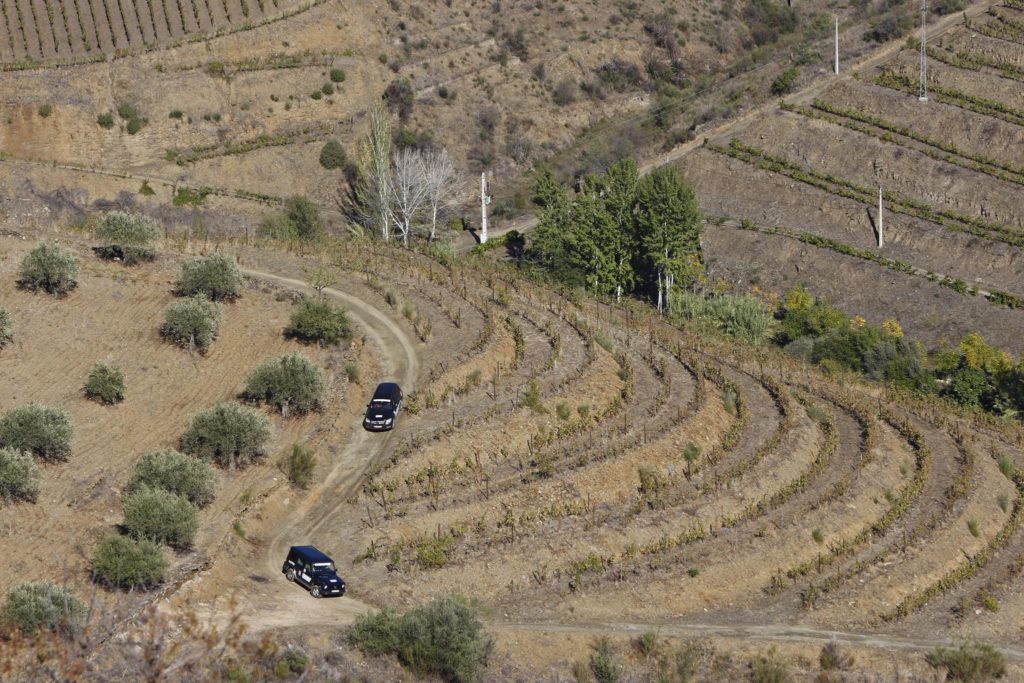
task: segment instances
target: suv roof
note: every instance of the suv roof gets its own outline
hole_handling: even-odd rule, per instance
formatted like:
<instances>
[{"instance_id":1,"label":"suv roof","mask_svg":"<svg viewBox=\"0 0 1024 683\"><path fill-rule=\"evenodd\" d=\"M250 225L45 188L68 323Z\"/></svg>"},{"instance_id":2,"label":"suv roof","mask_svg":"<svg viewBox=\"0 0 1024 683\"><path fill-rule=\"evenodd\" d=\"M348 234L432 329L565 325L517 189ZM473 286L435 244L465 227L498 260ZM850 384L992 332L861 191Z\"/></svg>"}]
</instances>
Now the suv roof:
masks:
<instances>
[{"instance_id":1,"label":"suv roof","mask_svg":"<svg viewBox=\"0 0 1024 683\"><path fill-rule=\"evenodd\" d=\"M291 552L300 558L312 563L323 563L332 562L331 558L313 546L292 546Z\"/></svg>"},{"instance_id":2,"label":"suv roof","mask_svg":"<svg viewBox=\"0 0 1024 683\"><path fill-rule=\"evenodd\" d=\"M391 400L395 393L400 390L398 384L393 382L386 382L378 385L371 400Z\"/></svg>"}]
</instances>

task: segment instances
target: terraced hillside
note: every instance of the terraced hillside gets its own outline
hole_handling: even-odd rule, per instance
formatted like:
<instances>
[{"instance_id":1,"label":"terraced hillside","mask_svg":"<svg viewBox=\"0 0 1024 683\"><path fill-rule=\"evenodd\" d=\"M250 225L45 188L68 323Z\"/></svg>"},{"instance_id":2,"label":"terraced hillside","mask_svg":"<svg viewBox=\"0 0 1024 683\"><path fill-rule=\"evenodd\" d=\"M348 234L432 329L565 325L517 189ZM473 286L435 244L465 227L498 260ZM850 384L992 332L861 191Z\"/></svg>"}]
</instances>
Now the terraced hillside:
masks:
<instances>
[{"instance_id":1,"label":"terraced hillside","mask_svg":"<svg viewBox=\"0 0 1024 683\"><path fill-rule=\"evenodd\" d=\"M826 631L899 634L924 640L979 635L1011 648L1018 643L1013 621L1024 553L1019 527L1024 508L1020 431L1008 425L955 417L939 406L887 395L876 386L835 383L777 353L680 332L636 306L614 307L565 296L479 256L449 267L417 254L364 243L345 243L332 257L344 275L333 295L361 302L395 322L391 331L366 318L381 347L381 376L413 382L406 414L392 434L318 432L316 444L329 455L328 473L307 499L278 489L244 517L247 539L227 539L211 569L185 584L176 600L202 606L225 594L241 565L261 568L247 580L241 611L257 629L336 623L375 605L410 606L454 591L480 598L494 622L517 633L575 624L706 624L708 628L774 624ZM316 543L338 559L351 591L343 602L315 602L279 577L281 552L296 539ZM246 248L241 259L267 278L295 277L302 261ZM399 339L413 343L418 372L411 367ZM378 376L363 375L362 386L372 387Z\"/></svg>"},{"instance_id":2,"label":"terraced hillside","mask_svg":"<svg viewBox=\"0 0 1024 683\"><path fill-rule=\"evenodd\" d=\"M1024 242L1024 217L1018 197L1023 179L1019 143L1023 122L1018 52L1006 33L1024 14L1012 4L995 8L936 40L929 50L929 101L918 102L917 50L906 50L882 65L805 96L797 96L728 139L718 139L688 158L683 167L708 212L722 223L707 232L709 254L716 272L736 283L753 283L780 292L801 281L847 310L875 319L894 316L914 335L931 345L957 340L973 329L1013 352L1020 352L1024 277L1019 253ZM884 197L884 247L878 248L876 238L879 187ZM744 258L756 251L758 260Z\"/></svg>"}]
</instances>

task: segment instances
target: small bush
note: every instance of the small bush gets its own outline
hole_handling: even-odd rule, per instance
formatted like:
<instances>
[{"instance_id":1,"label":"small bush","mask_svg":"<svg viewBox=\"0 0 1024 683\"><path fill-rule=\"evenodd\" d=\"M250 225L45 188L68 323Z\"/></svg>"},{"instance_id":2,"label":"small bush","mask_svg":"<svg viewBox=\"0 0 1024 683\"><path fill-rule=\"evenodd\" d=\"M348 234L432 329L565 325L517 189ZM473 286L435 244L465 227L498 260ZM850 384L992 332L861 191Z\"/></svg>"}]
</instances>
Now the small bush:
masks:
<instances>
[{"instance_id":1,"label":"small bush","mask_svg":"<svg viewBox=\"0 0 1024 683\"><path fill-rule=\"evenodd\" d=\"M219 403L212 408L195 416L181 440L182 451L232 469L252 463L264 455L264 446L270 435L270 425L266 418L254 410L230 403Z\"/></svg>"},{"instance_id":2,"label":"small bush","mask_svg":"<svg viewBox=\"0 0 1024 683\"><path fill-rule=\"evenodd\" d=\"M1015 469L1015 464L1013 460L1010 456L1004 454L999 457L998 461L998 466L1002 474L1008 479L1012 479Z\"/></svg>"},{"instance_id":3,"label":"small bush","mask_svg":"<svg viewBox=\"0 0 1024 683\"><path fill-rule=\"evenodd\" d=\"M395 654L403 664L419 674L440 676L444 680L461 683L479 681L493 648L493 642L483 629L474 605L459 597L438 598L430 603L413 609L401 616L389 610L361 615L356 620L350 632L350 640L365 653L372 656Z\"/></svg>"},{"instance_id":4,"label":"small bush","mask_svg":"<svg viewBox=\"0 0 1024 683\"><path fill-rule=\"evenodd\" d=\"M176 287L176 293L183 296L203 295L212 301L233 300L240 297L243 277L235 260L223 254L216 253L188 261L182 264Z\"/></svg>"},{"instance_id":5,"label":"small bush","mask_svg":"<svg viewBox=\"0 0 1024 683\"><path fill-rule=\"evenodd\" d=\"M143 180L143 181L138 191L139 194L143 196L154 196L156 193L154 189L150 186L147 180Z\"/></svg>"},{"instance_id":6,"label":"small bush","mask_svg":"<svg viewBox=\"0 0 1024 683\"><path fill-rule=\"evenodd\" d=\"M926 655L926 662L935 669L944 668L947 673L947 680L971 683L978 683L1005 676L1007 669L1005 655L988 644L976 642L967 642L954 649L939 647Z\"/></svg>"},{"instance_id":7,"label":"small bush","mask_svg":"<svg viewBox=\"0 0 1024 683\"><path fill-rule=\"evenodd\" d=\"M292 312L290 323L285 329L285 335L309 343L317 343L322 346L338 344L351 338L352 332L352 324L345 309L322 300L304 299Z\"/></svg>"},{"instance_id":8,"label":"small bush","mask_svg":"<svg viewBox=\"0 0 1024 683\"><path fill-rule=\"evenodd\" d=\"M304 673L308 666L308 657L301 650L290 648L283 653L281 661L285 666L288 672L296 674L300 674Z\"/></svg>"},{"instance_id":9,"label":"small bush","mask_svg":"<svg viewBox=\"0 0 1024 683\"><path fill-rule=\"evenodd\" d=\"M197 188L183 187L178 187L172 199L173 206L201 206L204 202L206 197L212 190L207 187Z\"/></svg>"},{"instance_id":10,"label":"small bush","mask_svg":"<svg viewBox=\"0 0 1024 683\"><path fill-rule=\"evenodd\" d=\"M263 363L251 372L247 379L245 395L249 400L265 403L276 406L285 417L291 412L303 414L321 407L325 384L321 370L302 354L292 353Z\"/></svg>"},{"instance_id":11,"label":"small bush","mask_svg":"<svg viewBox=\"0 0 1024 683\"><path fill-rule=\"evenodd\" d=\"M812 532L812 538L816 544L822 545L824 541L824 536L821 530L816 528Z\"/></svg>"},{"instance_id":12,"label":"small bush","mask_svg":"<svg viewBox=\"0 0 1024 683\"><path fill-rule=\"evenodd\" d=\"M329 78L334 83L343 83L346 79L346 74L344 70L338 68L330 69Z\"/></svg>"},{"instance_id":13,"label":"small bush","mask_svg":"<svg viewBox=\"0 0 1024 683\"><path fill-rule=\"evenodd\" d=\"M344 168L348 162L347 155L344 149L337 140L331 139L325 143L320 152L319 161L322 166L327 169L332 169Z\"/></svg>"},{"instance_id":14,"label":"small bush","mask_svg":"<svg viewBox=\"0 0 1024 683\"><path fill-rule=\"evenodd\" d=\"M751 681L754 683L785 683L791 680L788 668L786 664L778 658L776 651L772 648L767 654L759 657L751 662Z\"/></svg>"},{"instance_id":15,"label":"small bush","mask_svg":"<svg viewBox=\"0 0 1024 683\"><path fill-rule=\"evenodd\" d=\"M92 563L92 574L95 581L126 590L144 589L160 584L164 578L170 564L159 545L149 539L136 539L113 533L102 536L95 547Z\"/></svg>"},{"instance_id":16,"label":"small bush","mask_svg":"<svg viewBox=\"0 0 1024 683\"><path fill-rule=\"evenodd\" d=\"M18 285L33 292L40 289L56 296L65 295L76 287L79 269L77 260L71 251L49 242L43 242L30 251L23 259L20 267Z\"/></svg>"},{"instance_id":17,"label":"small bush","mask_svg":"<svg viewBox=\"0 0 1024 683\"><path fill-rule=\"evenodd\" d=\"M123 400L125 395L125 381L123 372L118 367L98 362L90 371L84 387L84 392L87 397L109 405L113 405Z\"/></svg>"},{"instance_id":18,"label":"small bush","mask_svg":"<svg viewBox=\"0 0 1024 683\"><path fill-rule=\"evenodd\" d=\"M972 518L968 519L966 524L971 535L976 538L980 536L980 531L978 519Z\"/></svg>"},{"instance_id":19,"label":"small bush","mask_svg":"<svg viewBox=\"0 0 1024 683\"><path fill-rule=\"evenodd\" d=\"M33 502L38 498L40 476L37 464L30 454L7 448L0 448L0 500L7 502L19 500Z\"/></svg>"},{"instance_id":20,"label":"small bush","mask_svg":"<svg viewBox=\"0 0 1024 683\"><path fill-rule=\"evenodd\" d=\"M160 489L182 496L199 507L204 507L215 499L216 473L208 463L172 449L148 452L141 456L135 467L134 473L124 489L129 494L145 488Z\"/></svg>"},{"instance_id":21,"label":"small bush","mask_svg":"<svg viewBox=\"0 0 1024 683\"><path fill-rule=\"evenodd\" d=\"M819 662L820 666L823 671L845 670L851 668L854 662L853 656L842 651L837 641L832 640L822 647L819 656Z\"/></svg>"},{"instance_id":22,"label":"small bush","mask_svg":"<svg viewBox=\"0 0 1024 683\"><path fill-rule=\"evenodd\" d=\"M112 112L106 112L98 115L96 120L98 125L105 129L112 129L115 123L114 116Z\"/></svg>"},{"instance_id":23,"label":"small bush","mask_svg":"<svg viewBox=\"0 0 1024 683\"><path fill-rule=\"evenodd\" d=\"M574 82L568 78L563 78L555 87L552 96L554 103L559 106L566 106L575 102L577 88Z\"/></svg>"},{"instance_id":24,"label":"small bush","mask_svg":"<svg viewBox=\"0 0 1024 683\"><path fill-rule=\"evenodd\" d=\"M0 308L0 348L2 348L13 340L13 324L12 319L8 311L4 308Z\"/></svg>"},{"instance_id":25,"label":"small bush","mask_svg":"<svg viewBox=\"0 0 1024 683\"><path fill-rule=\"evenodd\" d=\"M38 458L49 461L67 461L71 454L71 442L73 427L70 414L63 409L46 407L35 403L29 404L9 410L0 420L0 448L7 448L28 453Z\"/></svg>"},{"instance_id":26,"label":"small bush","mask_svg":"<svg viewBox=\"0 0 1024 683\"><path fill-rule=\"evenodd\" d=\"M355 363L348 363L345 367L345 371L348 382L358 384L360 383L361 373L359 366Z\"/></svg>"},{"instance_id":27,"label":"small bush","mask_svg":"<svg viewBox=\"0 0 1024 683\"><path fill-rule=\"evenodd\" d=\"M257 230L259 235L276 239L298 239L312 241L318 240L323 236L324 230L323 221L319 206L304 196L297 195L288 198L284 204L284 209L282 213L276 213L264 219Z\"/></svg>"},{"instance_id":28,"label":"small bush","mask_svg":"<svg viewBox=\"0 0 1024 683\"><path fill-rule=\"evenodd\" d=\"M913 26L913 19L908 16L897 17L889 16L879 21L862 35L865 41L870 41L881 43L900 37L908 32Z\"/></svg>"},{"instance_id":29,"label":"small bush","mask_svg":"<svg viewBox=\"0 0 1024 683\"><path fill-rule=\"evenodd\" d=\"M124 526L132 536L138 539L147 539L157 543L165 543L179 549L186 549L192 547L199 524L198 509L187 498L168 491L143 486L124 498Z\"/></svg>"},{"instance_id":30,"label":"small bush","mask_svg":"<svg viewBox=\"0 0 1024 683\"><path fill-rule=\"evenodd\" d=\"M104 242L104 246L97 249L97 253L106 258L119 258L127 265L133 265L143 261L152 261L155 257L155 252L149 245L160 237L161 231L156 222L145 215L119 211L113 211L106 214L98 224L95 233L97 239Z\"/></svg>"},{"instance_id":31,"label":"small bush","mask_svg":"<svg viewBox=\"0 0 1024 683\"><path fill-rule=\"evenodd\" d=\"M559 402L556 406L556 413L559 419L564 420L568 420L571 414L569 406L566 402Z\"/></svg>"},{"instance_id":32,"label":"small bush","mask_svg":"<svg viewBox=\"0 0 1024 683\"><path fill-rule=\"evenodd\" d=\"M794 88L796 80L798 76L798 70L794 67L790 67L782 72L772 83L770 88L773 95L780 96L790 93Z\"/></svg>"},{"instance_id":33,"label":"small bush","mask_svg":"<svg viewBox=\"0 0 1024 683\"><path fill-rule=\"evenodd\" d=\"M525 390L522 394L519 401L521 406L527 407L539 414L544 414L549 411L543 404L540 397L540 391L538 383L534 380L530 380Z\"/></svg>"},{"instance_id":34,"label":"small bush","mask_svg":"<svg viewBox=\"0 0 1024 683\"><path fill-rule=\"evenodd\" d=\"M295 443L283 462L284 470L292 484L302 489L306 489L312 483L316 465L316 454L314 449L308 445Z\"/></svg>"},{"instance_id":35,"label":"small bush","mask_svg":"<svg viewBox=\"0 0 1024 683\"><path fill-rule=\"evenodd\" d=\"M197 349L202 353L206 352L216 337L221 320L221 312L219 304L208 300L202 296L192 296L171 303L165 311L165 322L161 329L161 335L182 348Z\"/></svg>"},{"instance_id":36,"label":"small bush","mask_svg":"<svg viewBox=\"0 0 1024 683\"><path fill-rule=\"evenodd\" d=\"M87 612L87 606L67 588L48 581L22 583L10 589L2 612L4 622L10 627L19 629L23 634L31 634L44 630L72 633L76 631L83 625Z\"/></svg>"},{"instance_id":37,"label":"small bush","mask_svg":"<svg viewBox=\"0 0 1024 683\"><path fill-rule=\"evenodd\" d=\"M751 296L716 295L710 296L685 291L676 293L671 299L670 306L672 313L686 320L692 320L749 343L762 343L773 333L775 326L774 313L760 300Z\"/></svg>"},{"instance_id":38,"label":"small bush","mask_svg":"<svg viewBox=\"0 0 1024 683\"><path fill-rule=\"evenodd\" d=\"M38 111L39 116L43 118L48 118L52 114L53 110L53 106L48 103L39 106Z\"/></svg>"},{"instance_id":39,"label":"small bush","mask_svg":"<svg viewBox=\"0 0 1024 683\"><path fill-rule=\"evenodd\" d=\"M591 655L590 662L590 668L595 678L598 683L616 683L621 679L623 672L623 664L614 652L610 640L606 637L601 637L594 644L594 651Z\"/></svg>"}]
</instances>

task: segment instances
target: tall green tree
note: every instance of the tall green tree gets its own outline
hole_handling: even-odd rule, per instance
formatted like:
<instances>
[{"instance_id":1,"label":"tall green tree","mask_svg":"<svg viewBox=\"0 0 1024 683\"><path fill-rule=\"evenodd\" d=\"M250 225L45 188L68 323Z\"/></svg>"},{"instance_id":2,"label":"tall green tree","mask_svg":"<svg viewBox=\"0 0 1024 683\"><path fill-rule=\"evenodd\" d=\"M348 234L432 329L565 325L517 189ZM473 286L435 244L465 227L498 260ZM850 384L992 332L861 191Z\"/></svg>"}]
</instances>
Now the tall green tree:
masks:
<instances>
[{"instance_id":1,"label":"tall green tree","mask_svg":"<svg viewBox=\"0 0 1024 683\"><path fill-rule=\"evenodd\" d=\"M639 181L639 172L633 159L625 159L610 167L604 175L596 178L592 183L588 183L601 198L604 208L611 220L614 227L605 244L613 263L616 300L620 299L624 291L631 291L635 283L635 273L633 263L633 256L637 247L637 231L636 214L637 192Z\"/></svg>"},{"instance_id":2,"label":"tall green tree","mask_svg":"<svg viewBox=\"0 0 1024 683\"><path fill-rule=\"evenodd\" d=\"M662 313L670 300L676 284L690 284L686 281L693 278L693 255L700 255L700 237L701 215L695 195L673 168L663 167L653 171L639 181L637 192L637 225L642 247L639 255L642 269L655 276L654 287L658 310Z\"/></svg>"}]
</instances>

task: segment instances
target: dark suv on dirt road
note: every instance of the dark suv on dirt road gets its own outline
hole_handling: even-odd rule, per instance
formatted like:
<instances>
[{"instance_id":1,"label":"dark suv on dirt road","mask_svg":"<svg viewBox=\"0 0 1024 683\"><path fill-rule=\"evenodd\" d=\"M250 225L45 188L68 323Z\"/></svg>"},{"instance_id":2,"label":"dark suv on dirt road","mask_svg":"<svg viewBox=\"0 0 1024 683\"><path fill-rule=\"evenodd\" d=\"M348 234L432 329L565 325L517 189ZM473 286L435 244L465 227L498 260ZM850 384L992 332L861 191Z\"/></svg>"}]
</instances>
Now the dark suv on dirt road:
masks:
<instances>
[{"instance_id":1,"label":"dark suv on dirt road","mask_svg":"<svg viewBox=\"0 0 1024 683\"><path fill-rule=\"evenodd\" d=\"M297 583L306 587L314 598L318 598L326 596L343 596L346 589L345 581L336 573L336 567L330 557L314 547L310 546L292 546L281 570L288 580Z\"/></svg>"},{"instance_id":2,"label":"dark suv on dirt road","mask_svg":"<svg viewBox=\"0 0 1024 683\"><path fill-rule=\"evenodd\" d=\"M389 430L393 429L396 417L402 405L403 394L401 389L397 383L387 382L378 385L367 408L363 424L365 429L373 431Z\"/></svg>"}]
</instances>

